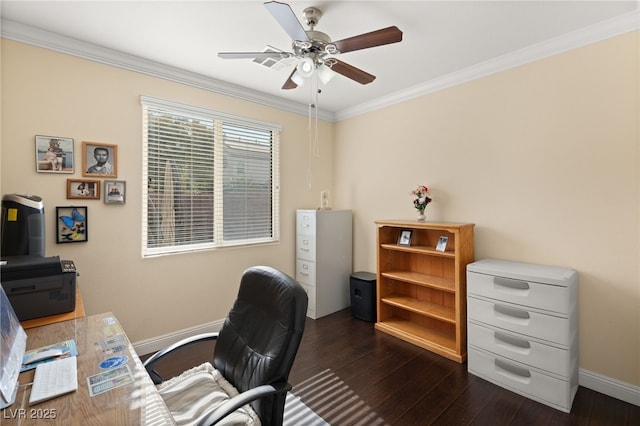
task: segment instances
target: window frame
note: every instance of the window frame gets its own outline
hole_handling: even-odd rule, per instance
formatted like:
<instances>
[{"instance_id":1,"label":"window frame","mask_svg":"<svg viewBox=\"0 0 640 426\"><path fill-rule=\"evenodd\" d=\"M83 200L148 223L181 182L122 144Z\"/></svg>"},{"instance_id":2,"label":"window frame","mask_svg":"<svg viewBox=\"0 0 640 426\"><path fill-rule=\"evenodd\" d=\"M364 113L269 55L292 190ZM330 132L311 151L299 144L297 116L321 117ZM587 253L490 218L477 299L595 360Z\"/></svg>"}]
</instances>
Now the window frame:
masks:
<instances>
[{"instance_id":1,"label":"window frame","mask_svg":"<svg viewBox=\"0 0 640 426\"><path fill-rule=\"evenodd\" d=\"M141 237L143 258L216 249L227 247L249 246L278 243L280 238L280 176L279 165L280 161L279 144L281 126L244 117L237 116L205 108L142 95L140 99L141 104L142 128L142 228ZM193 242L186 244L177 244L158 247L150 247L149 242L149 200L150 194L148 184L150 163L149 159L148 122L149 108L180 116L186 116L192 118L211 120L214 124L213 137L214 160L213 171L213 203L211 210L213 225L213 241L204 243ZM271 183L271 237L265 237L224 240L224 218L222 214L224 195L224 172L223 167L225 142L222 129L225 124L253 129L271 132L270 149Z\"/></svg>"}]
</instances>

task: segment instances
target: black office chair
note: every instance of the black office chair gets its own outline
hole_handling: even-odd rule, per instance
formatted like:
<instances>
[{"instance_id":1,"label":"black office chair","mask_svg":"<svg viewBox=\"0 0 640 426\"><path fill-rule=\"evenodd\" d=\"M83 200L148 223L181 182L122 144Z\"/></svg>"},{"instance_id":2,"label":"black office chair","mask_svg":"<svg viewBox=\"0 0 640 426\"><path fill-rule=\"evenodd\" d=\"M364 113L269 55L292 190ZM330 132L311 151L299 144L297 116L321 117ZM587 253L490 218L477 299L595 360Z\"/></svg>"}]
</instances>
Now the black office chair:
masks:
<instances>
[{"instance_id":1,"label":"black office chair","mask_svg":"<svg viewBox=\"0 0 640 426\"><path fill-rule=\"evenodd\" d=\"M162 395L177 423L214 424L221 420L254 424L256 414L263 425L282 425L286 392L291 389L288 377L303 334L308 301L307 294L300 284L285 274L272 268L260 266L247 269L242 276L238 296L219 333L208 333L188 338L156 353L143 364ZM153 368L156 363L178 349L206 340L216 340L212 364L206 363L165 382ZM227 388L225 381L229 382L239 393Z\"/></svg>"}]
</instances>

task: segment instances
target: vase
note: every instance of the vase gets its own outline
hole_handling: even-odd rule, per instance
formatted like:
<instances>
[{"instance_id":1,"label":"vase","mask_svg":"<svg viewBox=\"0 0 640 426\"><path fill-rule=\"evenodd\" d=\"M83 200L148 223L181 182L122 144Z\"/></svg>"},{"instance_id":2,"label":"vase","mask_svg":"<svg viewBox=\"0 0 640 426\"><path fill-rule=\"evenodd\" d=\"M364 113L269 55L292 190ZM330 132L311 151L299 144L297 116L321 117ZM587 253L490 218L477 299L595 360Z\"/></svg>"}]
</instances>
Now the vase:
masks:
<instances>
[{"instance_id":1,"label":"vase","mask_svg":"<svg viewBox=\"0 0 640 426\"><path fill-rule=\"evenodd\" d=\"M424 213L424 209L420 210L418 210L418 221L423 222L426 220L426 217Z\"/></svg>"}]
</instances>

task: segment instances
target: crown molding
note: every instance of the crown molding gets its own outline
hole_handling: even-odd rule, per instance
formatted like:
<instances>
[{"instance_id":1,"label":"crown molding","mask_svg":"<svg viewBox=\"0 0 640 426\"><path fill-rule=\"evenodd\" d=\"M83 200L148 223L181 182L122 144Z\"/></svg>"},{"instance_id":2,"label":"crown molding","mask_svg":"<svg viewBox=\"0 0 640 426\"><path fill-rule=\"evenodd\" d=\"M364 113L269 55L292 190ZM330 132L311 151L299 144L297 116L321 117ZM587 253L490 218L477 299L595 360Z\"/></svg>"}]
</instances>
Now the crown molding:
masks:
<instances>
[{"instance_id":1,"label":"crown molding","mask_svg":"<svg viewBox=\"0 0 640 426\"><path fill-rule=\"evenodd\" d=\"M498 57L428 81L418 85L334 113L320 109L317 117L323 121L336 122L360 115L493 74L632 31L640 29L640 9L634 11ZM188 71L147 60L131 55L8 20L1 19L1 37L66 54L198 88L220 94L302 115L308 116L308 105L302 104Z\"/></svg>"},{"instance_id":2,"label":"crown molding","mask_svg":"<svg viewBox=\"0 0 640 426\"><path fill-rule=\"evenodd\" d=\"M640 10L634 11L551 39L474 65L466 68L428 81L419 85L349 108L336 112L335 117L336 122L360 115L467 82L529 63L635 30L640 29Z\"/></svg>"},{"instance_id":3,"label":"crown molding","mask_svg":"<svg viewBox=\"0 0 640 426\"><path fill-rule=\"evenodd\" d=\"M1 19L1 37L58 52L131 71L179 83L220 94L290 112L308 116L308 105L295 102L209 77L152 61L76 39L64 36L10 20ZM318 118L327 121L334 121L334 113L324 110L318 109Z\"/></svg>"}]
</instances>

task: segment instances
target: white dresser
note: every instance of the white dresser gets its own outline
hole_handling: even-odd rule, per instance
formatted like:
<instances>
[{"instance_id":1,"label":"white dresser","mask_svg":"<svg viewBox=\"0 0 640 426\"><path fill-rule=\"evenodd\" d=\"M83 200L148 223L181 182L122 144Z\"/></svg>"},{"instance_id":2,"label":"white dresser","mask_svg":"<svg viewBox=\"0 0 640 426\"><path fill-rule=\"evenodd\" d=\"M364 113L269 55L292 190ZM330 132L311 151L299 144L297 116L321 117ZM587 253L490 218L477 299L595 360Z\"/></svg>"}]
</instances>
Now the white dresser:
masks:
<instances>
[{"instance_id":1,"label":"white dresser","mask_svg":"<svg viewBox=\"0 0 640 426\"><path fill-rule=\"evenodd\" d=\"M296 221L296 279L307 291L309 299L307 315L311 318L316 319L350 306L349 285L349 280L352 269L352 212L348 210L297 210Z\"/></svg>"},{"instance_id":2,"label":"white dresser","mask_svg":"<svg viewBox=\"0 0 640 426\"><path fill-rule=\"evenodd\" d=\"M570 412L573 400L578 387L578 274L574 269L489 259L468 264L467 270L468 369L470 373L524 396L565 412Z\"/></svg>"}]
</instances>

